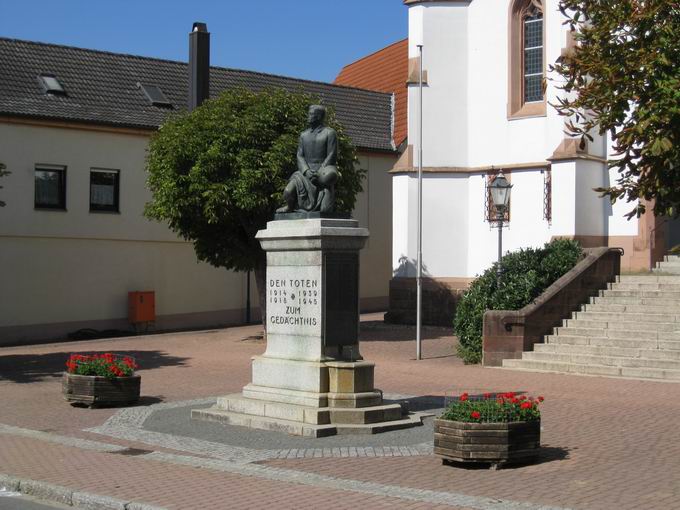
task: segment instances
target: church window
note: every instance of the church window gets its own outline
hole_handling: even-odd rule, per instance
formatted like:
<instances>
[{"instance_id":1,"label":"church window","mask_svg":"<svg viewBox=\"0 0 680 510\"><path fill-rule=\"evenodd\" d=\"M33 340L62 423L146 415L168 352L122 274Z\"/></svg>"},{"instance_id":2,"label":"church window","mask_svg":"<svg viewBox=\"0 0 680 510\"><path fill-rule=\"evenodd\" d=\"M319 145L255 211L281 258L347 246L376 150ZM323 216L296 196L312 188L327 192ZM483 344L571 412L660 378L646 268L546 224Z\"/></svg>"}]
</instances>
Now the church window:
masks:
<instances>
[{"instance_id":1,"label":"church window","mask_svg":"<svg viewBox=\"0 0 680 510\"><path fill-rule=\"evenodd\" d=\"M524 62L524 86L523 90L524 102L534 102L543 100L542 82L543 80L543 17L540 11L534 9L534 12L530 12L525 15L523 20L524 36L524 50L523 54Z\"/></svg>"},{"instance_id":2,"label":"church window","mask_svg":"<svg viewBox=\"0 0 680 510\"><path fill-rule=\"evenodd\" d=\"M509 119L546 115L546 106L544 89L545 83L545 38L543 5L541 0L514 0L511 4L509 16L509 84L508 115Z\"/></svg>"}]
</instances>

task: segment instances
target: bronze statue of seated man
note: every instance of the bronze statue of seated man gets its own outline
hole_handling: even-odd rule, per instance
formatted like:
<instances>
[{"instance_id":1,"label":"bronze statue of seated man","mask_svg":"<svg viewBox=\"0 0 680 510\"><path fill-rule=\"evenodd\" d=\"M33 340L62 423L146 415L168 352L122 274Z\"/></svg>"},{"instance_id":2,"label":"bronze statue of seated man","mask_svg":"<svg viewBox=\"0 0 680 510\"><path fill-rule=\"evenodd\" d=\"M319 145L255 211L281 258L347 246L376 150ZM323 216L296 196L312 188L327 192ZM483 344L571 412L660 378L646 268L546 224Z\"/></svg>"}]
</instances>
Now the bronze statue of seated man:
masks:
<instances>
[{"instance_id":1,"label":"bronze statue of seated man","mask_svg":"<svg viewBox=\"0 0 680 510\"><path fill-rule=\"evenodd\" d=\"M302 132L300 136L297 154L297 164L298 170L292 174L283 193L286 205L278 209L277 213L318 211L324 213L333 212L335 205L335 184L338 178L337 161L337 135L335 130L324 125L326 111L325 107L318 105L313 105L309 107L308 120L309 128Z\"/></svg>"}]
</instances>

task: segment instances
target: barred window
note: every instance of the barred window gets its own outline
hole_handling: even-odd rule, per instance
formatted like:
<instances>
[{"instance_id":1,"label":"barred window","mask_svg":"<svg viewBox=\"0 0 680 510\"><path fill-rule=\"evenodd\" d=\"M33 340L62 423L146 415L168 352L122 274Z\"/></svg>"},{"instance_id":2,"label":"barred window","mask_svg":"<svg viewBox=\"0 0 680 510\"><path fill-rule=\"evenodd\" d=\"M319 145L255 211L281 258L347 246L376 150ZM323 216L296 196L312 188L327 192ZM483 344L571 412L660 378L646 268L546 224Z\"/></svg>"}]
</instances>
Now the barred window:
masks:
<instances>
[{"instance_id":1,"label":"barred window","mask_svg":"<svg viewBox=\"0 0 680 510\"><path fill-rule=\"evenodd\" d=\"M524 86L523 90L524 102L532 102L543 101L543 14L536 9L534 9L524 16L523 23L524 32L523 43L523 62Z\"/></svg>"}]
</instances>

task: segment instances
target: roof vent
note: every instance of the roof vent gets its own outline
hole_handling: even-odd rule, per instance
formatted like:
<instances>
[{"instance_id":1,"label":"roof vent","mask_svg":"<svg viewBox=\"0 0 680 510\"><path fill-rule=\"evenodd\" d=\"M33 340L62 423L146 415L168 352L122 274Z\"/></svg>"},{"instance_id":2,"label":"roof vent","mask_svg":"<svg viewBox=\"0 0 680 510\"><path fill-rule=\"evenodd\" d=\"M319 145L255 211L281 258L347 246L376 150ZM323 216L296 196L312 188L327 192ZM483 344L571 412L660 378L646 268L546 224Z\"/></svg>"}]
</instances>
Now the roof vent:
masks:
<instances>
[{"instance_id":1,"label":"roof vent","mask_svg":"<svg viewBox=\"0 0 680 510\"><path fill-rule=\"evenodd\" d=\"M159 87L155 85L138 83L137 87L142 89L142 90L151 104L157 106L172 107L172 103L168 99L163 92Z\"/></svg>"},{"instance_id":2,"label":"roof vent","mask_svg":"<svg viewBox=\"0 0 680 510\"><path fill-rule=\"evenodd\" d=\"M65 96L66 92L64 88L54 74L40 74L38 78L45 91L46 94L55 95L60 95Z\"/></svg>"}]
</instances>

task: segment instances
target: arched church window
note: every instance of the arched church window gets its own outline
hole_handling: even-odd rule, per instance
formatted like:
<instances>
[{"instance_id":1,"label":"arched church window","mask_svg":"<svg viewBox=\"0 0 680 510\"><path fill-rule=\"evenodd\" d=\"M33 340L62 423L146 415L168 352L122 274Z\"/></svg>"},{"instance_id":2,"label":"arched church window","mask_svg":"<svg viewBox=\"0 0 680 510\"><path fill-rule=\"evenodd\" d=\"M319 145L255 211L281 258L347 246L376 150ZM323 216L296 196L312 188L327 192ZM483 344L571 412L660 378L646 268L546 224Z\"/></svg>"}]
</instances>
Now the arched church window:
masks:
<instances>
[{"instance_id":1,"label":"arched church window","mask_svg":"<svg viewBox=\"0 0 680 510\"><path fill-rule=\"evenodd\" d=\"M524 102L534 102L543 100L542 82L543 82L543 13L532 5L530 9L525 14L523 18L523 57L524 61L523 70L524 74L523 93Z\"/></svg>"},{"instance_id":2,"label":"arched church window","mask_svg":"<svg viewBox=\"0 0 680 510\"><path fill-rule=\"evenodd\" d=\"M545 45L544 17L542 0L513 0L510 7L509 46L509 90L508 113L509 118L543 115L546 113L544 87L545 67L544 49Z\"/></svg>"}]
</instances>

